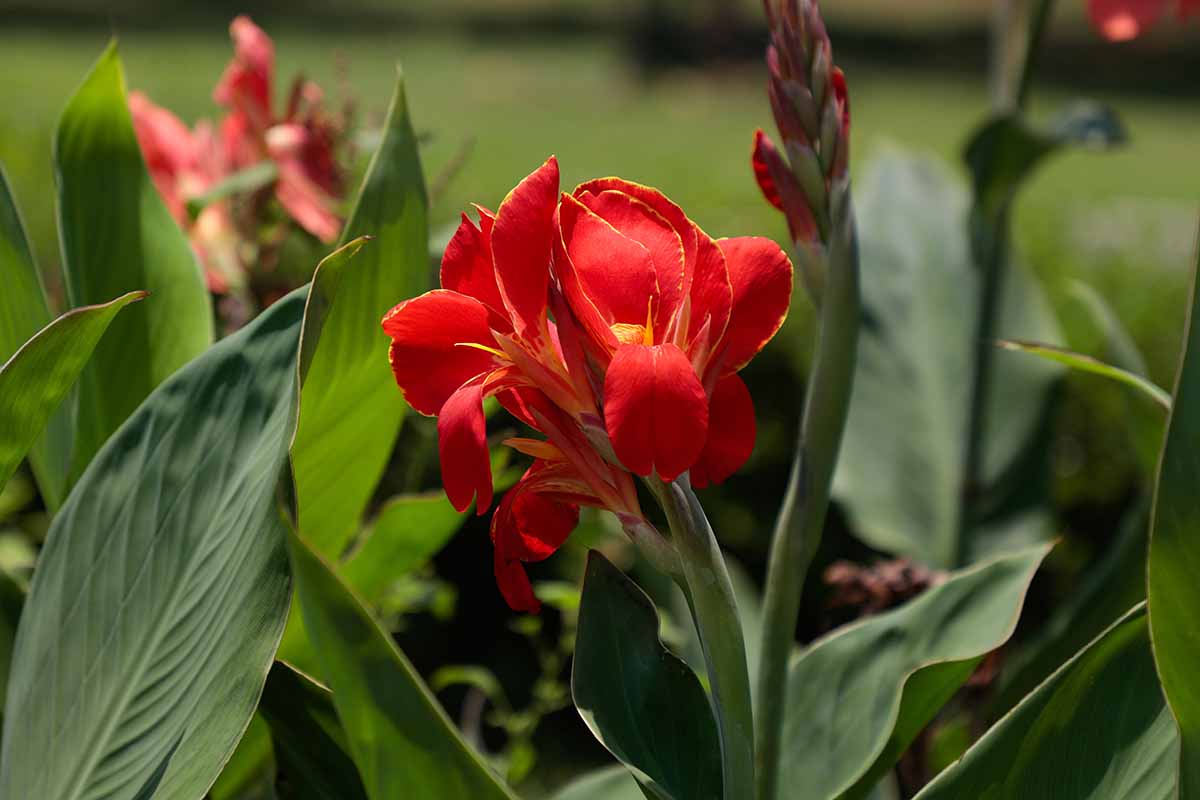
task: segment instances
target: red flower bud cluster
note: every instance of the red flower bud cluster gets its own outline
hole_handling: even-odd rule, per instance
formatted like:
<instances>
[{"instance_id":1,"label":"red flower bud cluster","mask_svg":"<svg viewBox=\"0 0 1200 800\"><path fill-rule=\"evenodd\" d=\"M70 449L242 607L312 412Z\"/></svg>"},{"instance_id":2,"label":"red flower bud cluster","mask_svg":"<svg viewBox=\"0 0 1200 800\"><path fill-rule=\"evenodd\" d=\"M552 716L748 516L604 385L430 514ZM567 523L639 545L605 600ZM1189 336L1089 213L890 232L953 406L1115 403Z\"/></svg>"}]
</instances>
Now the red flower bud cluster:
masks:
<instances>
[{"instance_id":1,"label":"red flower bud cluster","mask_svg":"<svg viewBox=\"0 0 1200 800\"><path fill-rule=\"evenodd\" d=\"M480 515L490 506L493 491L482 401L492 395L514 416L546 438L514 438L505 443L536 460L504 498L492 520L496 578L503 594L514 609L533 610L539 607L521 563L542 560L558 548L576 525L580 505L614 511L632 538L659 537L641 512L633 476L655 476L669 482L687 471L697 487L724 480L749 458L755 439L754 408L747 388L737 373L771 339L786 317L792 290L792 266L774 242L754 237L713 240L658 190L614 178L596 179L560 195L558 164L552 157L507 195L496 212L477 206L478 224L466 216L443 254L441 288L396 305L382 320L383 329L391 338L390 361L397 383L415 410L438 417L440 460L446 494L457 509L465 510L474 498Z\"/></svg>"},{"instance_id":2,"label":"red flower bud cluster","mask_svg":"<svg viewBox=\"0 0 1200 800\"><path fill-rule=\"evenodd\" d=\"M1093 24L1103 37L1111 41L1126 41L1136 38L1173 11L1180 21L1194 15L1200 17L1200 0L1088 0L1088 13Z\"/></svg>"},{"instance_id":3,"label":"red flower bud cluster","mask_svg":"<svg viewBox=\"0 0 1200 800\"><path fill-rule=\"evenodd\" d=\"M256 201L271 196L298 225L327 244L337 239L342 223L335 208L344 191L344 176L335 156L346 133L343 119L324 110L321 89L315 83L296 77L281 115L274 112L274 47L270 38L246 16L238 16L229 26L236 52L214 90L214 98L227 112L216 128L204 119L191 130L171 112L154 104L141 92L131 92L129 103L135 131L151 177L173 216L185 228L214 292L222 295L244 281L243 242L257 235L263 212L263 202L242 203L236 208L225 198L207 204L193 221L187 201L201 197L231 175L269 161L278 170L270 194L261 194Z\"/></svg>"}]
</instances>

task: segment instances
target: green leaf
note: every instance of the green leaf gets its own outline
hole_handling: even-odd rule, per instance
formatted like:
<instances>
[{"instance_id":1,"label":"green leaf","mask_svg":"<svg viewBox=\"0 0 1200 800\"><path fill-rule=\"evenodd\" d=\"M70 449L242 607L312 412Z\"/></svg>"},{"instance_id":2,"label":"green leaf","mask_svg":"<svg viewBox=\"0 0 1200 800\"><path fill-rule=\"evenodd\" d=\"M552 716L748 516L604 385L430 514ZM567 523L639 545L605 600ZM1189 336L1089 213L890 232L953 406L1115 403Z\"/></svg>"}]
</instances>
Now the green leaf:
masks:
<instances>
[{"instance_id":1,"label":"green leaf","mask_svg":"<svg viewBox=\"0 0 1200 800\"><path fill-rule=\"evenodd\" d=\"M981 738L964 757L939 775L917 796L919 800L1008 800L1012 798L1042 800L1172 800L1177 796L1178 735L1162 696L1154 668L1144 606L1136 607L1049 678Z\"/></svg>"},{"instance_id":2,"label":"green leaf","mask_svg":"<svg viewBox=\"0 0 1200 800\"><path fill-rule=\"evenodd\" d=\"M938 162L894 152L875 159L857 186L864 316L850 413L834 484L835 497L846 507L855 533L873 547L939 568L954 568L986 556L997 548L983 535L960 540L959 508L968 422L969 376L972 370L980 274L972 263L963 224L968 208L966 191ZM998 353L993 360L984 455L985 484L995 486L1038 439L1038 426L1061 368L1013 353ZM1004 283L998 334L1004 337L1057 341L1060 335L1046 299L1027 273L1014 264ZM1039 527L1022 523L1014 539L1028 545L1045 537ZM1013 508L1008 521L1021 519Z\"/></svg>"},{"instance_id":3,"label":"green leaf","mask_svg":"<svg viewBox=\"0 0 1200 800\"><path fill-rule=\"evenodd\" d=\"M418 567L437 553L463 525L465 516L454 509L441 490L427 494L398 496L385 504L368 531L363 545L352 553L348 561L339 568L340 575L355 591L372 605L376 605L390 584L400 577Z\"/></svg>"},{"instance_id":4,"label":"green leaf","mask_svg":"<svg viewBox=\"0 0 1200 800\"><path fill-rule=\"evenodd\" d=\"M586 568L572 672L572 693L577 709L597 739L624 764L631 768L646 794L651 800L687 800L720 799L722 792L720 744L708 697L693 670L663 646L658 636L658 613L647 595L596 551L590 551Z\"/></svg>"},{"instance_id":5,"label":"green leaf","mask_svg":"<svg viewBox=\"0 0 1200 800\"><path fill-rule=\"evenodd\" d=\"M6 174L0 164L0 284L5 288L0 294L0 362L7 361L24 343L52 321L42 282ZM28 457L45 503L50 511L56 511L65 496L72 440L71 410L64 405L50 417L42 434L30 450Z\"/></svg>"},{"instance_id":6,"label":"green leaf","mask_svg":"<svg viewBox=\"0 0 1200 800\"><path fill-rule=\"evenodd\" d=\"M976 194L985 213L993 214L1010 201L1021 183L1046 156L1065 146L1074 146L1105 149L1124 144L1127 138L1122 122L1114 111L1102 105L1084 101L1070 106L1043 128L1034 127L1018 110L993 117L977 130L968 145L965 157L975 183Z\"/></svg>"},{"instance_id":7,"label":"green leaf","mask_svg":"<svg viewBox=\"0 0 1200 800\"><path fill-rule=\"evenodd\" d=\"M1200 685L1195 678L1200 639L1200 586L1196 580L1200 564L1200 497L1197 492L1197 477L1200 473L1200 309L1200 264L1194 274L1188 324L1157 480L1152 516L1148 563L1148 612L1152 642L1164 693L1182 735L1180 797L1200 796Z\"/></svg>"},{"instance_id":8,"label":"green leaf","mask_svg":"<svg viewBox=\"0 0 1200 800\"><path fill-rule=\"evenodd\" d=\"M342 299L332 310L305 382L300 425L293 453L301 530L323 556L338 558L358 528L359 521L392 452L405 408L388 363L388 341L380 327L381 318L392 306L429 288L426 196L416 142L406 105L403 83L398 78L382 141L368 170L355 207L343 233L343 242L367 234L376 239L360 256L338 292Z\"/></svg>"},{"instance_id":9,"label":"green leaf","mask_svg":"<svg viewBox=\"0 0 1200 800\"><path fill-rule=\"evenodd\" d=\"M266 160L232 173L218 182L202 194L187 199L187 212L193 220L210 204L234 195L252 193L271 185L277 180L279 171L276 163L270 160Z\"/></svg>"},{"instance_id":10,"label":"green leaf","mask_svg":"<svg viewBox=\"0 0 1200 800\"><path fill-rule=\"evenodd\" d=\"M60 317L29 340L0 369L0 489L4 486L36 441L73 386L105 332L122 309L146 296L144 292L131 292L106 304L76 309Z\"/></svg>"},{"instance_id":11,"label":"green leaf","mask_svg":"<svg viewBox=\"0 0 1200 800\"><path fill-rule=\"evenodd\" d=\"M805 798L864 797L901 756L911 742L972 673L980 658L1004 643L1015 628L1030 581L1050 547L1040 546L958 572L901 607L836 631L805 650L789 671L779 786L806 786Z\"/></svg>"},{"instance_id":12,"label":"green leaf","mask_svg":"<svg viewBox=\"0 0 1200 800\"><path fill-rule=\"evenodd\" d=\"M296 357L305 295L302 289L275 304L248 327L216 345L160 386L101 449L51 525L20 624L8 692L0 771L0 797L52 799L85 797L134 798L157 783L156 800L195 800L206 792L237 745L251 717L283 629L289 593L288 563L275 493L295 424Z\"/></svg>"},{"instance_id":13,"label":"green leaf","mask_svg":"<svg viewBox=\"0 0 1200 800\"><path fill-rule=\"evenodd\" d=\"M366 794L353 761L348 754L347 737L339 722L330 692L312 679L282 662L276 661L269 673L260 708L270 727L279 766L289 790L288 797L297 800L366 800Z\"/></svg>"},{"instance_id":14,"label":"green leaf","mask_svg":"<svg viewBox=\"0 0 1200 800\"><path fill-rule=\"evenodd\" d=\"M54 144L60 237L67 295L72 306L94 305L136 289L147 290L153 298L116 320L80 378L77 425L71 472L74 479L82 472L99 448L157 385L207 348L212 339L211 307L203 278L185 236L167 210L145 168L129 114L122 68L115 42L108 47L69 102L60 119Z\"/></svg>"},{"instance_id":15,"label":"green leaf","mask_svg":"<svg viewBox=\"0 0 1200 800\"><path fill-rule=\"evenodd\" d=\"M0 714L4 711L4 704L18 623L25 600L25 593L13 578L0 569Z\"/></svg>"},{"instance_id":16,"label":"green leaf","mask_svg":"<svg viewBox=\"0 0 1200 800\"><path fill-rule=\"evenodd\" d=\"M553 795L553 800L644 800L644 796L635 780L624 766L617 765L593 771L573 781Z\"/></svg>"},{"instance_id":17,"label":"green leaf","mask_svg":"<svg viewBox=\"0 0 1200 800\"><path fill-rule=\"evenodd\" d=\"M296 534L289 538L294 576L306 627L323 673L333 691L333 702L349 741L349 748L369 797L379 800L413 796L418 787L424 796L444 800L513 800L513 796L463 740L411 664L327 564Z\"/></svg>"},{"instance_id":18,"label":"green leaf","mask_svg":"<svg viewBox=\"0 0 1200 800\"><path fill-rule=\"evenodd\" d=\"M1026 341L1001 340L996 343L1002 349L1030 354L1081 371L1101 376L1133 388L1145 398L1165 411L1171 408L1171 395L1145 377L1106 363L1090 356L1052 345Z\"/></svg>"}]
</instances>

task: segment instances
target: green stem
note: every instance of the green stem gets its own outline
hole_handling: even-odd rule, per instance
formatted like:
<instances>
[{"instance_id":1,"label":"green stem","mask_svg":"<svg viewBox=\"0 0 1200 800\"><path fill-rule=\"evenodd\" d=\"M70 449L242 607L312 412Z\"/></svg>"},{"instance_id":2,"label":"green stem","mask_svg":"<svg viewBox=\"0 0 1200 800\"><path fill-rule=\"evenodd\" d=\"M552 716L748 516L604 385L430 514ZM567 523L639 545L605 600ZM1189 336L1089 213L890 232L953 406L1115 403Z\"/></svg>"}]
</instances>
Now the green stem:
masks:
<instances>
[{"instance_id":1,"label":"green stem","mask_svg":"<svg viewBox=\"0 0 1200 800\"><path fill-rule=\"evenodd\" d=\"M806 574L821 539L838 452L848 412L856 358L860 308L857 246L848 192L837 215L837 232L829 252L826 286L822 299L819 336L813 371L810 377L795 459L772 541L765 591L764 624L755 708L758 800L775 800L786 702L787 669L795 644L795 631Z\"/></svg>"},{"instance_id":2,"label":"green stem","mask_svg":"<svg viewBox=\"0 0 1200 800\"><path fill-rule=\"evenodd\" d=\"M652 477L646 482L665 512L681 562L686 595L699 636L706 664L720 734L723 769L723 795L726 800L751 800L754 786L754 746L751 696L743 633L730 579L718 544L701 506L685 475L669 484Z\"/></svg>"}]
</instances>

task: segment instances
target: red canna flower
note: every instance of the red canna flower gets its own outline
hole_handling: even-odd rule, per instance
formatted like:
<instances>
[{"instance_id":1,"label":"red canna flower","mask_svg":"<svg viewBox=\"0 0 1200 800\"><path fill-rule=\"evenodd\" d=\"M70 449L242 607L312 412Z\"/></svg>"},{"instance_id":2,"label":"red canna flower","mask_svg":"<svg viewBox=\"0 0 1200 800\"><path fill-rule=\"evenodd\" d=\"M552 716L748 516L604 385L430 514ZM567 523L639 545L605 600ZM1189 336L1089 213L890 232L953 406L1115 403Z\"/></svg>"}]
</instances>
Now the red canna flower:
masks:
<instances>
[{"instance_id":1,"label":"red canna flower","mask_svg":"<svg viewBox=\"0 0 1200 800\"><path fill-rule=\"evenodd\" d=\"M688 469L698 486L725 479L748 458L754 439L753 407L746 386L736 374L775 333L785 317L791 293L791 265L780 249L768 240L748 238L713 241L657 190L615 179L596 180L559 199L558 163L552 157L507 196L495 214L478 206L479 224L465 217L442 257L441 288L399 304L383 318L394 375L408 402L421 413L437 416L443 484L453 506L464 511L474 498L480 515L489 507L493 492L482 402L489 395L547 439L511 439L506 444L536 459L531 468L503 499L492 520L496 578L511 607L534 612L538 606L521 563L542 560L558 548L576 525L580 505L614 511L631 537L649 547L662 538L642 515L632 474L672 480Z\"/></svg>"},{"instance_id":2,"label":"red canna flower","mask_svg":"<svg viewBox=\"0 0 1200 800\"><path fill-rule=\"evenodd\" d=\"M299 225L326 243L334 241L341 231L341 220L333 209L343 189L342 176L334 157L334 146L338 139L337 123L322 111L322 92L316 85L299 77L294 83L284 115L280 119L273 114L274 47L269 37L245 15L234 18L229 29L235 45L235 54L214 90L213 100L230 110L222 124L221 132L228 159L236 171L268 159L276 163L279 173L275 188L276 200Z\"/></svg>"},{"instance_id":3,"label":"red canna flower","mask_svg":"<svg viewBox=\"0 0 1200 800\"><path fill-rule=\"evenodd\" d=\"M1093 24L1102 36L1111 41L1127 41L1139 36L1173 10L1181 21L1191 15L1200 16L1200 0L1088 0L1088 12Z\"/></svg>"}]
</instances>

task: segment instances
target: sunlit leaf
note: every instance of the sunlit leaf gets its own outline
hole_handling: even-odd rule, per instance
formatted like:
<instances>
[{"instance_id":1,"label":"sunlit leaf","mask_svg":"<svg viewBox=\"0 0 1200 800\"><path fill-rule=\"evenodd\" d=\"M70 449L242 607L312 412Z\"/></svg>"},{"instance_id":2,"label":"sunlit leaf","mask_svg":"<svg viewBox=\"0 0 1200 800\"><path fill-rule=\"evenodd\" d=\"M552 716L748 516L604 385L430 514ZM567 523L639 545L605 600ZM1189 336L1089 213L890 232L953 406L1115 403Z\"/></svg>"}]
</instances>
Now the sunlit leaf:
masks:
<instances>
[{"instance_id":1,"label":"sunlit leaf","mask_svg":"<svg viewBox=\"0 0 1200 800\"><path fill-rule=\"evenodd\" d=\"M1151 637L1164 692L1182 735L1180 797L1200 796L1200 688L1196 669L1200 654L1200 526L1200 494L1197 490L1197 478L1200 474L1200 285L1194 275L1187 331L1157 481L1152 520L1148 564L1148 600Z\"/></svg>"},{"instance_id":2,"label":"sunlit leaf","mask_svg":"<svg viewBox=\"0 0 1200 800\"><path fill-rule=\"evenodd\" d=\"M0 489L4 486L36 441L75 383L107 329L122 309L145 297L145 292L131 292L106 304L76 309L57 319L22 346L0 369Z\"/></svg>"},{"instance_id":3,"label":"sunlit leaf","mask_svg":"<svg viewBox=\"0 0 1200 800\"><path fill-rule=\"evenodd\" d=\"M354 210L344 229L343 242L368 234L375 239L355 260L355 265L339 289L340 301L331 311L303 388L301 419L293 454L300 522L306 536L325 557L338 558L358 528L360 518L390 456L406 408L388 366L388 340L379 326L383 315L392 306L429 288L430 272L427 244L427 205L417 146L406 104L403 82L398 79L382 140L364 179Z\"/></svg>"},{"instance_id":4,"label":"sunlit leaf","mask_svg":"<svg viewBox=\"0 0 1200 800\"><path fill-rule=\"evenodd\" d=\"M1011 800L1172 800L1177 797L1178 733L1164 702L1151 653L1144 605L1131 611L1043 683L985 734L961 759L938 776L917 796L918 800Z\"/></svg>"},{"instance_id":5,"label":"sunlit leaf","mask_svg":"<svg viewBox=\"0 0 1200 800\"><path fill-rule=\"evenodd\" d=\"M22 223L21 216L4 171L0 165L0 283L3 287L0 297L0 363L6 361L28 340L52 321L41 279ZM45 429L30 450L28 457L46 505L52 511L57 509L65 495L72 440L71 409L64 403L46 422Z\"/></svg>"},{"instance_id":6,"label":"sunlit leaf","mask_svg":"<svg viewBox=\"0 0 1200 800\"><path fill-rule=\"evenodd\" d=\"M1144 377L1104 362L1090 356L1052 345L1026 341L1001 340L996 343L1001 349L1026 353L1085 372L1097 375L1119 382L1136 390L1139 394L1165 411L1171 408L1171 396L1163 389Z\"/></svg>"},{"instance_id":7,"label":"sunlit leaf","mask_svg":"<svg viewBox=\"0 0 1200 800\"><path fill-rule=\"evenodd\" d=\"M640 789L636 781L625 767L619 765L593 771L573 781L553 795L553 800L644 800L645 796Z\"/></svg>"},{"instance_id":8,"label":"sunlit leaf","mask_svg":"<svg viewBox=\"0 0 1200 800\"><path fill-rule=\"evenodd\" d=\"M100 447L156 386L205 349L212 340L212 313L202 274L185 236L164 205L144 165L127 106L124 77L115 42L108 47L68 103L60 119L54 147L58 194L58 214L67 296L72 306L95 305L134 290L147 290L153 298L117 318L80 378L76 433L71 475L78 477Z\"/></svg>"},{"instance_id":9,"label":"sunlit leaf","mask_svg":"<svg viewBox=\"0 0 1200 800\"><path fill-rule=\"evenodd\" d=\"M295 424L296 361L305 291L301 290L280 301L243 330L213 347L155 390L99 452L52 523L20 624L8 690L0 770L0 797L54 800L88 797L136 798L156 787L155 800L194 800L204 795L235 748L253 712L283 627L290 587L283 528L277 509L276 489Z\"/></svg>"},{"instance_id":10,"label":"sunlit leaf","mask_svg":"<svg viewBox=\"0 0 1200 800\"><path fill-rule=\"evenodd\" d=\"M982 656L1004 643L1015 628L1031 578L1050 548L1041 546L958 572L899 608L840 629L804 650L789 672L779 786L806 786L805 796L816 800L865 796L901 756L916 736L969 677Z\"/></svg>"},{"instance_id":11,"label":"sunlit leaf","mask_svg":"<svg viewBox=\"0 0 1200 800\"><path fill-rule=\"evenodd\" d=\"M293 568L306 628L323 673L333 692L333 702L348 738L349 751L357 766L368 797L377 800L423 796L445 800L513 800L513 795L465 742L406 657L335 574L297 534L289 538Z\"/></svg>"}]
</instances>

